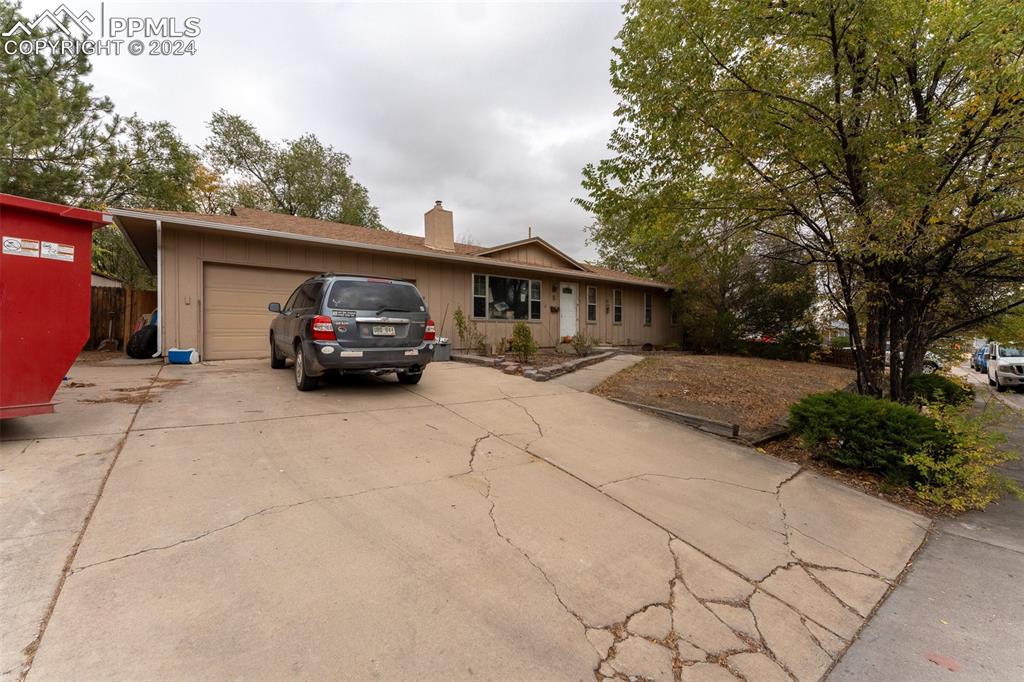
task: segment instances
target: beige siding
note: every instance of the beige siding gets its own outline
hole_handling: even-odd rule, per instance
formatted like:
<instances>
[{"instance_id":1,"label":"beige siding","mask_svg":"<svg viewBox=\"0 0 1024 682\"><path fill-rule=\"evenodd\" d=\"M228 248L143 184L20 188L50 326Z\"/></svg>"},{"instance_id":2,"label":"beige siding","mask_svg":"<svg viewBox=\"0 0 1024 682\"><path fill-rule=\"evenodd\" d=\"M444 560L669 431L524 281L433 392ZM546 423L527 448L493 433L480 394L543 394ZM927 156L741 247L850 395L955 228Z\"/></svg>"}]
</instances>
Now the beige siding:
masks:
<instances>
[{"instance_id":1,"label":"beige siding","mask_svg":"<svg viewBox=\"0 0 1024 682\"><path fill-rule=\"evenodd\" d=\"M677 327L670 326L670 296L665 292L647 289L652 292L652 322L650 326L644 325L644 288L602 282L582 282L580 292L580 306L579 321L580 329L596 340L617 345L642 345L646 343L663 344L678 341L679 333ZM587 321L586 286L595 286L597 293L597 316L594 322ZM622 323L614 323L613 290L617 288L622 289Z\"/></svg>"},{"instance_id":2,"label":"beige siding","mask_svg":"<svg viewBox=\"0 0 1024 682\"><path fill-rule=\"evenodd\" d=\"M570 263L551 251L537 244L533 243L514 247L487 256L487 257L508 262L559 268L574 267Z\"/></svg>"},{"instance_id":3,"label":"beige siding","mask_svg":"<svg viewBox=\"0 0 1024 682\"><path fill-rule=\"evenodd\" d=\"M541 279L541 320L530 322L535 337L542 346L552 346L559 341L559 314L550 310L558 305L558 281L576 281L579 286L579 327L602 341L623 344L666 343L676 339L668 324L668 295L654 289L653 325L643 326L643 288L624 284L624 324L611 325L611 311L605 312L605 297L610 305L612 285L598 282L599 299L598 324L585 323L585 277L576 280L525 274L498 261L484 268L423 258L379 254L304 243L178 228L164 223L162 238L163 249L161 313L164 326L163 347L197 348L204 360L233 354L216 337L222 331L226 301L204 285L204 276L209 277L211 263L274 269L274 283L294 275L299 281L312 272L329 271L413 279L426 300L440 333L459 344L452 316L458 306L468 315L472 312L472 273ZM480 320L476 322L494 345L503 337L511 337L513 321ZM216 270L216 291L230 290L230 268ZM258 342L262 345L267 330L261 331ZM250 290L251 300L264 296ZM252 280L251 269L247 273L242 280ZM245 345L241 339L235 338L231 343ZM204 314L203 307L209 303L211 309ZM287 293L278 297L282 304ZM212 337L212 348L206 348Z\"/></svg>"}]
</instances>

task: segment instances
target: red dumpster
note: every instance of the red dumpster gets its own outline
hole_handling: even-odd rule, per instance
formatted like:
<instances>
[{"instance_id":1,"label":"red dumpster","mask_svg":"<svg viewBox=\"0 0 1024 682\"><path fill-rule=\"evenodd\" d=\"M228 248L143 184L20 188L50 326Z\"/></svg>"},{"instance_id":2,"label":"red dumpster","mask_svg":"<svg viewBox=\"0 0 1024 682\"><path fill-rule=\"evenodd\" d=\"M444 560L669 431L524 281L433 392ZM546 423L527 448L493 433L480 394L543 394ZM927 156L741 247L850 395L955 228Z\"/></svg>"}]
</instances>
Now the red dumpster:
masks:
<instances>
[{"instance_id":1,"label":"red dumpster","mask_svg":"<svg viewBox=\"0 0 1024 682\"><path fill-rule=\"evenodd\" d=\"M89 336L91 293L91 231L110 222L109 217L97 212L0 193L0 234L3 238L0 259L0 419L53 412L52 397Z\"/></svg>"}]
</instances>

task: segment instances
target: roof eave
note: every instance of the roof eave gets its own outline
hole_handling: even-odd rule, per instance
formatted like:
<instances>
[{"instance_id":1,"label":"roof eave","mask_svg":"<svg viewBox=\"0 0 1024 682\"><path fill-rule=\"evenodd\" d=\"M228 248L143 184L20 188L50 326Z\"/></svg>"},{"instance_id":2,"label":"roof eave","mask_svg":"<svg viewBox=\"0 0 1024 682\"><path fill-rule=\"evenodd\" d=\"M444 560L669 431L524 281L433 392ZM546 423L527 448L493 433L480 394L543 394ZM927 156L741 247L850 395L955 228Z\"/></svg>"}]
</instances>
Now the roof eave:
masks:
<instances>
[{"instance_id":1,"label":"roof eave","mask_svg":"<svg viewBox=\"0 0 1024 682\"><path fill-rule=\"evenodd\" d=\"M116 217L122 217L158 221L168 224L181 225L267 238L273 238L329 245L358 250L464 263L476 266L488 264L518 270L564 276L568 275L571 271L543 266L506 262L474 255L464 255L453 253L428 251L328 238L260 228L187 218L127 209L112 208L107 211ZM671 291L671 286L665 283L616 277L595 273L584 269L575 274L591 280L606 281Z\"/></svg>"}]
</instances>

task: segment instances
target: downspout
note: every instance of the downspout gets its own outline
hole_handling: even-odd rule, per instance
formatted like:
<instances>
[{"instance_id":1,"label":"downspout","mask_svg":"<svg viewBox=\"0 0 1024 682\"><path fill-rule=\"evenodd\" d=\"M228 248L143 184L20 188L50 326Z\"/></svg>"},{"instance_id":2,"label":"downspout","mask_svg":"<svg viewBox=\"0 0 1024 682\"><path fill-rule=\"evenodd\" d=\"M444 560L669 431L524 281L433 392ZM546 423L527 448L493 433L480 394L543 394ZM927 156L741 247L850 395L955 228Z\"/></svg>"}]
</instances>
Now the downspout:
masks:
<instances>
[{"instance_id":1,"label":"downspout","mask_svg":"<svg viewBox=\"0 0 1024 682\"><path fill-rule=\"evenodd\" d=\"M165 310L163 298L162 275L162 262L163 258L162 243L162 221L158 219L156 223L157 249L157 342L156 351L152 357L160 357L162 352L162 345L164 326L164 320Z\"/></svg>"}]
</instances>

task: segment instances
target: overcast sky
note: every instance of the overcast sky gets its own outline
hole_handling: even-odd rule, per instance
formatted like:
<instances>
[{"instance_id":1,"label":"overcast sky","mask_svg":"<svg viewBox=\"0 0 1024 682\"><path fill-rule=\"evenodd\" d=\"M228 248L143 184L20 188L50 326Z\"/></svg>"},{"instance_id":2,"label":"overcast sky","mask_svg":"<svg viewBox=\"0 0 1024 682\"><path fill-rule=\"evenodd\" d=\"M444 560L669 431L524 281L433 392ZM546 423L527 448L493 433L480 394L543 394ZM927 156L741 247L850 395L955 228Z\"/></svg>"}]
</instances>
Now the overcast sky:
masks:
<instances>
[{"instance_id":1,"label":"overcast sky","mask_svg":"<svg viewBox=\"0 0 1024 682\"><path fill-rule=\"evenodd\" d=\"M277 140L310 132L352 157L352 174L366 186L387 227L422 235L422 214L439 198L453 211L457 236L471 235L480 244L494 244L526 237L527 227L578 258L592 258L595 250L585 245L589 215L570 201L580 193L581 166L604 157L616 100L608 82L611 45L622 22L619 3L333 4L324 3L105 3L105 16L201 18L197 56L101 56L93 58L95 91L111 97L118 111L171 122L188 142L201 144L211 112L222 107L253 122L264 136ZM22 7L28 17L60 3L27 0ZM99 17L100 2L66 2L75 13L87 9Z\"/></svg>"}]
</instances>

